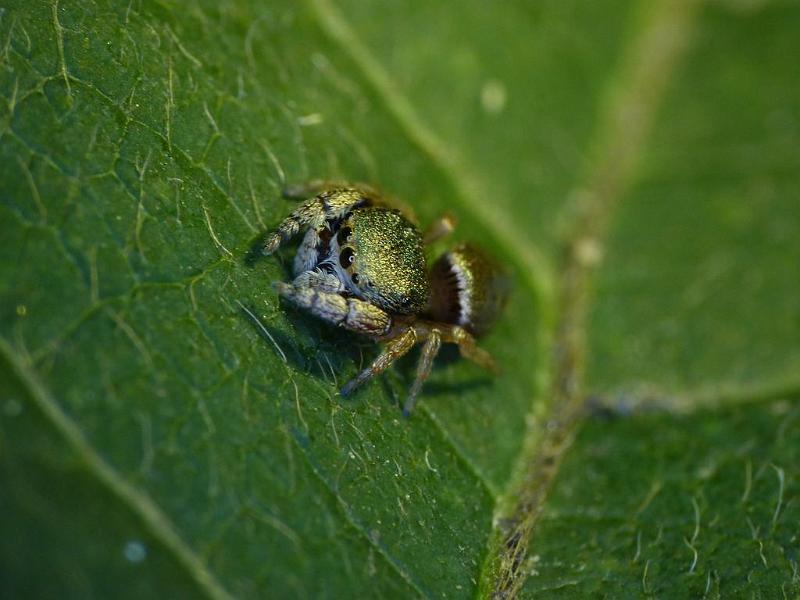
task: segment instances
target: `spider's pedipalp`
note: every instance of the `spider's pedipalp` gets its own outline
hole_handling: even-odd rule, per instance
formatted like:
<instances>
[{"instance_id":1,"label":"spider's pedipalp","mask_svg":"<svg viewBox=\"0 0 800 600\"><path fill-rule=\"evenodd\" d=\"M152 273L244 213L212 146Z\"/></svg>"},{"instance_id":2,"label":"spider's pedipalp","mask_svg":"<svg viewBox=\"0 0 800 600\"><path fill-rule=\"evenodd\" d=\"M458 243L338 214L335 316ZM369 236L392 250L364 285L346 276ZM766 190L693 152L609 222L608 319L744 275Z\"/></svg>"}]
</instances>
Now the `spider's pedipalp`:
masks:
<instances>
[{"instance_id":1,"label":"spider's pedipalp","mask_svg":"<svg viewBox=\"0 0 800 600\"><path fill-rule=\"evenodd\" d=\"M274 285L279 294L296 306L306 310L313 315L331 323L336 324L356 332L377 337L384 335L391 328L392 320L388 314L379 308L367 302L351 297L346 297L337 292L326 289L325 284L313 285L295 285L277 281Z\"/></svg>"}]
</instances>

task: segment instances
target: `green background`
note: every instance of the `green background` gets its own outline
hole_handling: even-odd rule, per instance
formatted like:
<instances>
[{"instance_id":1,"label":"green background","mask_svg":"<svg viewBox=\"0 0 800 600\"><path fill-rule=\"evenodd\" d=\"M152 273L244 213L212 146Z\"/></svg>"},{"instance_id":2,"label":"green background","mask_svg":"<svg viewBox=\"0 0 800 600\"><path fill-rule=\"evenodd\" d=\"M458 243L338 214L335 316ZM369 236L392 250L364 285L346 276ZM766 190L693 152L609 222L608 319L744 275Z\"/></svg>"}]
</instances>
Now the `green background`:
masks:
<instances>
[{"instance_id":1,"label":"green background","mask_svg":"<svg viewBox=\"0 0 800 600\"><path fill-rule=\"evenodd\" d=\"M796 597L800 596L800 147L800 4L779 0L455 3L330 1L127 2L11 0L0 7L0 595L4 597L474 597L484 572L496 507L518 490L514 473L525 466L524 443L537 439L548 412L566 242L574 233L587 190L619 156L637 158L608 202L584 319L583 392L592 406L557 474L529 548L523 597ZM285 278L292 251L247 266L244 259L253 241L293 208L279 193L283 185L321 177L373 182L409 204L425 224L447 209L460 218L456 239L476 240L502 259L514 275L515 291L503 319L482 343L504 369L496 380L444 351L411 420L397 409L413 377L413 357L346 401L336 391L376 351L373 345L278 303L270 282ZM671 65L654 60L653 89L636 87L641 48L662 48L660 35L687 40ZM636 122L621 98L651 118L640 140L607 123L609 113ZM674 10L682 17L658 29Z\"/></svg>"}]
</instances>

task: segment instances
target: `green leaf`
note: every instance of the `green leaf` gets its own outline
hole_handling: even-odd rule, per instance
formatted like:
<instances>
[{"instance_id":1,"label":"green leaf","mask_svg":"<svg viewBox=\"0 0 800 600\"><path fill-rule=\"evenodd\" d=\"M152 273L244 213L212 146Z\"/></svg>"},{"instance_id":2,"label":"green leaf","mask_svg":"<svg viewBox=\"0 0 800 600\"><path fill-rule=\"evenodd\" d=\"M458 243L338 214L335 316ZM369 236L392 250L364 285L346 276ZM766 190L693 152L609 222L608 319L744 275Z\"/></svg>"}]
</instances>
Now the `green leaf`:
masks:
<instances>
[{"instance_id":1,"label":"green leaf","mask_svg":"<svg viewBox=\"0 0 800 600\"><path fill-rule=\"evenodd\" d=\"M524 596L793 597L800 594L798 562L800 343L800 83L796 76L800 11L794 3L684 0L652 2L428 3L331 2L13 1L0 8L0 371L0 593L4 597L474 597L518 591ZM447 209L460 218L456 238L478 241L504 260L516 276L513 300L495 330L481 342L504 368L493 380L447 349L439 359L413 418L404 421L398 407L413 376L413 356L348 400L336 393L376 346L279 303L270 282L286 278L292 251L247 265L252 242L293 208L279 196L283 185L320 177L372 182L409 203L424 224Z\"/></svg>"}]
</instances>

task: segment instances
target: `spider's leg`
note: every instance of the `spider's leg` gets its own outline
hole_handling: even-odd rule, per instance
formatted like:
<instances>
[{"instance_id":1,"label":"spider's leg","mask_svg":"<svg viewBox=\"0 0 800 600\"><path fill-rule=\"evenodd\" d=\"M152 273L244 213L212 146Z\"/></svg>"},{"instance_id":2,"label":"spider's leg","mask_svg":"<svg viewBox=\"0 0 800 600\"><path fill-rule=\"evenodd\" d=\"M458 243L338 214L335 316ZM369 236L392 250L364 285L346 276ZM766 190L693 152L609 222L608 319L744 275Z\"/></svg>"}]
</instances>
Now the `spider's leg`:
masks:
<instances>
[{"instance_id":1,"label":"spider's leg","mask_svg":"<svg viewBox=\"0 0 800 600\"><path fill-rule=\"evenodd\" d=\"M398 336L394 338L386 344L382 353L370 365L339 390L342 396L347 396L355 389L366 382L373 377L383 372L395 361L407 353L413 347L417 340L415 331L411 327Z\"/></svg>"},{"instance_id":2,"label":"spider's leg","mask_svg":"<svg viewBox=\"0 0 800 600\"><path fill-rule=\"evenodd\" d=\"M382 336L388 332L392 324L392 319L386 312L367 302L351 297L345 297L335 291L331 291L335 283L323 274L319 274L318 278L313 277L314 271L310 274L302 274L295 279L298 285L277 282L273 285L280 295L295 305L306 310L316 317L359 333L375 336Z\"/></svg>"},{"instance_id":3,"label":"spider's leg","mask_svg":"<svg viewBox=\"0 0 800 600\"><path fill-rule=\"evenodd\" d=\"M397 198L386 193L366 183L335 180L315 179L305 183L287 186L283 190L282 195L289 199L301 199L334 191L348 190L358 194L372 206L382 206L397 209L412 223L417 225L418 221L412 208ZM442 219L448 219L447 214Z\"/></svg>"},{"instance_id":4,"label":"spider's leg","mask_svg":"<svg viewBox=\"0 0 800 600\"><path fill-rule=\"evenodd\" d=\"M309 228L304 235L295 255L293 262L293 273L296 277L307 271L312 271L318 264L320 260L320 254L318 247L321 241L319 231L315 228Z\"/></svg>"},{"instance_id":5,"label":"spider's leg","mask_svg":"<svg viewBox=\"0 0 800 600\"><path fill-rule=\"evenodd\" d=\"M342 217L354 208L372 203L372 199L358 188L351 187L329 189L304 202L279 224L277 228L266 236L261 247L261 254L269 255L276 251L281 245L293 237L302 230L307 229L319 230L329 221L333 221Z\"/></svg>"},{"instance_id":6,"label":"spider's leg","mask_svg":"<svg viewBox=\"0 0 800 600\"><path fill-rule=\"evenodd\" d=\"M494 373L498 371L494 360L488 352L478 346L473 336L463 328L458 326L450 326L442 329L442 337L445 342L457 344L461 356L477 364L487 370Z\"/></svg>"},{"instance_id":7,"label":"spider's leg","mask_svg":"<svg viewBox=\"0 0 800 600\"><path fill-rule=\"evenodd\" d=\"M303 203L279 224L277 228L266 236L261 247L261 254L269 255L276 251L281 245L293 237L303 229L311 228L315 230L323 226L325 222L325 209L323 203L316 197Z\"/></svg>"},{"instance_id":8,"label":"spider's leg","mask_svg":"<svg viewBox=\"0 0 800 600\"><path fill-rule=\"evenodd\" d=\"M297 289L302 289L306 288L325 293L333 293L338 294L344 291L344 285L339 278L332 274L313 269L302 272L294 279L290 285Z\"/></svg>"},{"instance_id":9,"label":"spider's leg","mask_svg":"<svg viewBox=\"0 0 800 600\"><path fill-rule=\"evenodd\" d=\"M432 329L429 334L422 348L420 358L418 363L416 377L403 408L403 413L405 417L409 416L415 404L417 397L429 375L435 358L441 346L441 335L439 329Z\"/></svg>"},{"instance_id":10,"label":"spider's leg","mask_svg":"<svg viewBox=\"0 0 800 600\"><path fill-rule=\"evenodd\" d=\"M423 236L423 242L426 246L432 244L449 235L453 232L457 224L457 219L452 213L446 212L440 216L425 229Z\"/></svg>"}]
</instances>

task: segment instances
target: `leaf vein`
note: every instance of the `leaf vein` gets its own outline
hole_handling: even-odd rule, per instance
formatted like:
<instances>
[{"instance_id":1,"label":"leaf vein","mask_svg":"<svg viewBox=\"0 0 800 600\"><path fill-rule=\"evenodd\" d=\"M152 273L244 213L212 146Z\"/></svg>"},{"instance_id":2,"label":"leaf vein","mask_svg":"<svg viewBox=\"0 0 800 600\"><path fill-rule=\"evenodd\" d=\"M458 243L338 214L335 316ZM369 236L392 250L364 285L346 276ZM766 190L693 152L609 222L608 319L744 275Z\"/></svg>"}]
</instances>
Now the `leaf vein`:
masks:
<instances>
[{"instance_id":1,"label":"leaf vein","mask_svg":"<svg viewBox=\"0 0 800 600\"><path fill-rule=\"evenodd\" d=\"M329 0L307 0L323 31L360 70L367 84L371 86L385 105L386 110L396 121L412 143L424 153L446 176L457 193L457 197L468 210L478 217L492 235L499 246L504 247L510 257L515 257L524 267L521 274L542 305L547 304L546 300L552 297L553 279L549 263L527 234L503 213L495 210L484 200L489 196L483 192L488 188L452 147L438 137L427 125L404 95L400 93L388 74L359 38L345 18Z\"/></svg>"},{"instance_id":2,"label":"leaf vein","mask_svg":"<svg viewBox=\"0 0 800 600\"><path fill-rule=\"evenodd\" d=\"M372 538L364 527L353 514L347 503L336 491L335 487L326 479L300 442L295 437L290 435L294 444L305 458L313 474L335 499L345 519L377 552L386 563L411 587L422 597L432 598L431 594L423 589L414 579L410 573L379 544Z\"/></svg>"},{"instance_id":3,"label":"leaf vein","mask_svg":"<svg viewBox=\"0 0 800 600\"><path fill-rule=\"evenodd\" d=\"M661 1L644 5L638 32L623 49L618 73L611 75L608 104L599 108L593 155L584 182L566 197L582 199L573 224L573 235L566 240L558 292L560 312L556 326L548 403L544 419L532 419L512 478L497 510L496 525L483 567L480 590L482 597L513 598L519 593L527 575L527 556L534 530L554 479L584 417L583 370L586 348L585 322L588 309L590 280L600 260L607 227L615 208L634 179L636 166L667 85L687 48L696 9L702 0Z\"/></svg>"},{"instance_id":4,"label":"leaf vein","mask_svg":"<svg viewBox=\"0 0 800 600\"><path fill-rule=\"evenodd\" d=\"M176 558L206 596L215 600L233 600L233 596L224 589L207 567L182 538L169 518L149 496L129 482L107 462L101 456L91 445L77 425L63 410L34 372L20 357L8 341L0 336L0 355L28 391L31 399L64 440L81 459L90 473L117 497L119 501L137 515L153 536L161 542Z\"/></svg>"}]
</instances>

